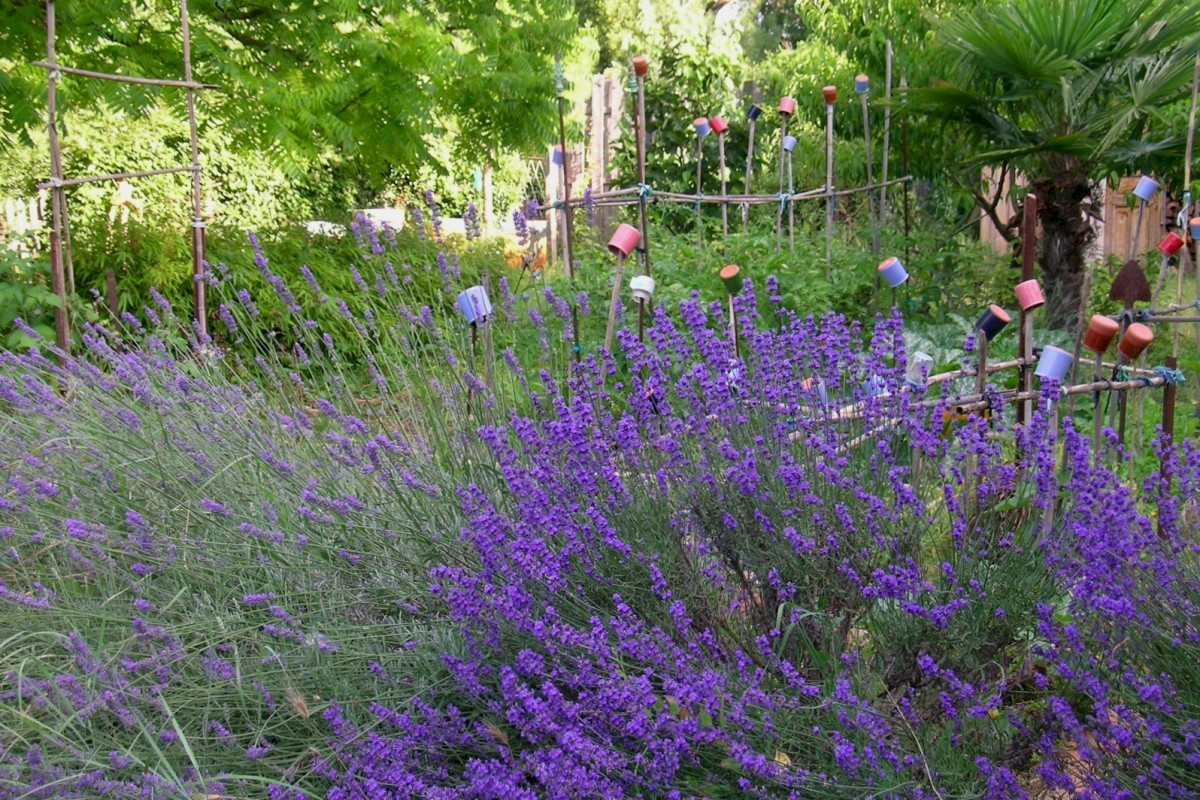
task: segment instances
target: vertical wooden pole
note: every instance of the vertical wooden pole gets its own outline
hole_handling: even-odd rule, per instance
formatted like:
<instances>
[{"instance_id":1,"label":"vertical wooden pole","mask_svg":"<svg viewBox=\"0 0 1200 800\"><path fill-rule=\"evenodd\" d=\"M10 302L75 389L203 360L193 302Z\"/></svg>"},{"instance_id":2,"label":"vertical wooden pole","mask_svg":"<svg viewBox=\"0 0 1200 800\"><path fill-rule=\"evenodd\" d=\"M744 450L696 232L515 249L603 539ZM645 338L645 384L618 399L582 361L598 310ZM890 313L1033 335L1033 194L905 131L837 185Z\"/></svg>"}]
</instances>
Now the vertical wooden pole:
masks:
<instances>
[{"instance_id":1,"label":"vertical wooden pole","mask_svg":"<svg viewBox=\"0 0 1200 800\"><path fill-rule=\"evenodd\" d=\"M756 120L750 117L748 131L748 146L746 166L745 171L744 194L749 195L751 190L752 175L754 156ZM742 221L743 233L748 233L749 203L743 203L742 208Z\"/></svg>"},{"instance_id":2,"label":"vertical wooden pole","mask_svg":"<svg viewBox=\"0 0 1200 800\"><path fill-rule=\"evenodd\" d=\"M868 185L874 185L872 150L867 92L863 92L860 96L863 116L864 136L867 179ZM880 251L880 245L876 204L876 197L875 190L871 188L868 192L869 211L872 235L872 252L878 255ZM877 280L877 293L879 288Z\"/></svg>"},{"instance_id":3,"label":"vertical wooden pole","mask_svg":"<svg viewBox=\"0 0 1200 800\"><path fill-rule=\"evenodd\" d=\"M911 248L910 237L910 229L911 221L909 199L911 181L907 181L902 184L903 192L903 202L905 249L905 261L909 260ZM908 175L908 130L907 117L902 117L901 123L902 175ZM900 86L902 94L907 88L906 70L901 70Z\"/></svg>"},{"instance_id":4,"label":"vertical wooden pole","mask_svg":"<svg viewBox=\"0 0 1200 800\"><path fill-rule=\"evenodd\" d=\"M1037 249L1036 228L1038 199L1033 193L1026 195L1023 206L1022 237L1022 259L1021 282L1033 280ZM1018 392L1026 392L1031 384L1033 349L1033 314L1022 307L1019 317L1019 346L1020 356L1023 362L1019 369L1018 382ZM1016 412L1018 424L1025 424L1032 418L1033 400L1024 400L1019 403Z\"/></svg>"},{"instance_id":5,"label":"vertical wooden pole","mask_svg":"<svg viewBox=\"0 0 1200 800\"><path fill-rule=\"evenodd\" d=\"M106 282L106 304L113 319L119 326L119 318L118 295L116 278L114 270L108 269L105 274Z\"/></svg>"},{"instance_id":6,"label":"vertical wooden pole","mask_svg":"<svg viewBox=\"0 0 1200 800\"><path fill-rule=\"evenodd\" d=\"M825 275L827 282L831 277L832 242L833 238L834 209L834 103L826 102L826 109L826 266Z\"/></svg>"},{"instance_id":7,"label":"vertical wooden pole","mask_svg":"<svg viewBox=\"0 0 1200 800\"><path fill-rule=\"evenodd\" d=\"M494 392L494 342L492 329L495 317L493 312L483 324L484 332L485 384L490 392ZM487 297L491 298L490 277L490 270L485 267L482 272L481 279L482 286Z\"/></svg>"},{"instance_id":8,"label":"vertical wooden pole","mask_svg":"<svg viewBox=\"0 0 1200 800\"><path fill-rule=\"evenodd\" d=\"M778 169L778 191L780 195L784 192L785 169L785 157L786 153L783 142L787 135L788 121L788 115L782 115L781 128L781 134ZM783 213L784 209L781 201L777 211L776 238L776 248L778 253L781 249L782 227Z\"/></svg>"},{"instance_id":9,"label":"vertical wooden pole","mask_svg":"<svg viewBox=\"0 0 1200 800\"><path fill-rule=\"evenodd\" d=\"M728 211L726 163L725 150L725 133L718 133L718 149L720 178L722 201L721 206L723 238L723 243L727 243L728 236L729 232L728 227Z\"/></svg>"},{"instance_id":10,"label":"vertical wooden pole","mask_svg":"<svg viewBox=\"0 0 1200 800\"><path fill-rule=\"evenodd\" d=\"M1184 169L1185 173L1184 189L1190 196L1192 177L1192 161L1194 153L1194 147L1197 111L1197 99L1200 92L1200 53L1196 54L1189 115L1188 131L1186 140ZM1200 303L1200 259L1192 258L1193 264L1196 270L1196 300ZM1178 283L1177 302L1182 302L1183 292L1182 284L1183 270L1181 265ZM1200 415L1200 382L1197 382L1195 398L1196 412ZM1177 357L1179 335L1178 328L1176 326L1173 352ZM1197 323L1195 332L1198 352L1200 352L1200 323ZM1190 215L1194 212L1184 209L1184 224L1187 225ZM1191 256L1191 243L1184 246Z\"/></svg>"},{"instance_id":11,"label":"vertical wooden pole","mask_svg":"<svg viewBox=\"0 0 1200 800\"><path fill-rule=\"evenodd\" d=\"M605 339L605 349L611 352L615 329L615 322L623 281L624 255L618 253L617 262L609 309Z\"/></svg>"},{"instance_id":12,"label":"vertical wooden pole","mask_svg":"<svg viewBox=\"0 0 1200 800\"><path fill-rule=\"evenodd\" d=\"M646 161L647 139L645 103L645 76L637 75L637 147L638 169L639 182L642 187L646 187ZM643 191L639 190L639 201L642 265L646 275L652 276L648 235L648 222L647 203L648 199ZM644 309L645 303L640 303L639 307Z\"/></svg>"},{"instance_id":13,"label":"vertical wooden pole","mask_svg":"<svg viewBox=\"0 0 1200 800\"><path fill-rule=\"evenodd\" d=\"M197 118L196 113L196 90L188 87L186 95L192 165L192 237L194 312L199 333L203 336L207 333L207 314L205 272L205 234L206 224L203 218ZM180 0L180 7L184 76L185 81L193 83L190 41L189 18L187 0Z\"/></svg>"},{"instance_id":14,"label":"vertical wooden pole","mask_svg":"<svg viewBox=\"0 0 1200 800\"><path fill-rule=\"evenodd\" d=\"M788 152L787 157L788 193L789 197L788 202L789 232L789 249L793 254L795 251L795 204L791 198L795 193L794 183L793 158L793 152Z\"/></svg>"},{"instance_id":15,"label":"vertical wooden pole","mask_svg":"<svg viewBox=\"0 0 1200 800\"><path fill-rule=\"evenodd\" d=\"M697 259L698 267L702 266L703 254L703 236L702 205L701 198L703 194L702 187L703 143L703 138L697 133L696 144L696 198L695 202L697 233Z\"/></svg>"},{"instance_id":16,"label":"vertical wooden pole","mask_svg":"<svg viewBox=\"0 0 1200 800\"><path fill-rule=\"evenodd\" d=\"M564 268L567 277L573 280L574 276L572 231L573 224L571 202L570 156L567 146L565 131L565 79L560 58L556 57L555 74L557 97L559 132L559 139L562 150L562 168L564 208Z\"/></svg>"},{"instance_id":17,"label":"vertical wooden pole","mask_svg":"<svg viewBox=\"0 0 1200 800\"><path fill-rule=\"evenodd\" d=\"M1164 458L1160 466L1160 496L1169 495L1172 476L1168 459L1172 448L1174 430L1176 397L1176 385L1172 382L1167 382L1164 387L1162 428L1167 444L1166 450L1168 458ZM1173 354L1164 360L1165 366L1169 369L1173 370L1177 368L1177 359ZM1160 518L1158 523L1157 532L1160 538L1165 536L1164 528Z\"/></svg>"},{"instance_id":18,"label":"vertical wooden pole","mask_svg":"<svg viewBox=\"0 0 1200 800\"><path fill-rule=\"evenodd\" d=\"M893 51L892 42L889 38L886 42L885 69L885 108L881 181L884 185L880 191L879 220L886 223L887 211L887 201L890 151L891 109L892 87Z\"/></svg>"},{"instance_id":19,"label":"vertical wooden pole","mask_svg":"<svg viewBox=\"0 0 1200 800\"><path fill-rule=\"evenodd\" d=\"M50 236L52 290L59 300L59 305L55 311L55 323L56 345L64 353L70 353L70 323L68 313L63 257L62 231L65 199L65 193L60 185L51 186L51 203L52 225ZM52 67L48 74L47 98L48 130L52 179L57 183L63 179L61 153L57 123L57 100L56 87L58 72ZM47 39L47 61L52 65L56 65L56 10L54 0L47 0L46 9Z\"/></svg>"}]
</instances>

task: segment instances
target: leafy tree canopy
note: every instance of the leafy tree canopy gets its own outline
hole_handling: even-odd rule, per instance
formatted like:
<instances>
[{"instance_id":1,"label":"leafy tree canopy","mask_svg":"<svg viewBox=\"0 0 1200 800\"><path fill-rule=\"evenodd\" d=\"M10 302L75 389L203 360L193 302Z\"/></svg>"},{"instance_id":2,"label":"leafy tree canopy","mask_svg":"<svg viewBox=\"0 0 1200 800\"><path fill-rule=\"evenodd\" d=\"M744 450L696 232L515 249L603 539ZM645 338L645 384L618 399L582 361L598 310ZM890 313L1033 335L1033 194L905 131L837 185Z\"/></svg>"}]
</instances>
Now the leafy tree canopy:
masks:
<instances>
[{"instance_id":1,"label":"leafy tree canopy","mask_svg":"<svg viewBox=\"0 0 1200 800\"><path fill-rule=\"evenodd\" d=\"M576 26L571 0L451 0L434 4L403 0L291 0L196 0L189 5L195 79L223 87L203 95L201 110L209 124L222 124L241 141L298 172L312 155L335 151L372 166L416 164L429 157L428 137L453 129L468 147L473 142L499 149L539 147L553 129L552 57L567 50ZM104 72L174 78L183 74L177 3L166 0L68 0L58 3L58 61L65 65ZM7 0L0 4L6 24L0 28L0 144L26 141L44 122L45 72L28 64L46 56L43 0ZM64 76L59 92L64 108L100 106L137 112L160 102L180 102L177 92Z\"/></svg>"}]
</instances>

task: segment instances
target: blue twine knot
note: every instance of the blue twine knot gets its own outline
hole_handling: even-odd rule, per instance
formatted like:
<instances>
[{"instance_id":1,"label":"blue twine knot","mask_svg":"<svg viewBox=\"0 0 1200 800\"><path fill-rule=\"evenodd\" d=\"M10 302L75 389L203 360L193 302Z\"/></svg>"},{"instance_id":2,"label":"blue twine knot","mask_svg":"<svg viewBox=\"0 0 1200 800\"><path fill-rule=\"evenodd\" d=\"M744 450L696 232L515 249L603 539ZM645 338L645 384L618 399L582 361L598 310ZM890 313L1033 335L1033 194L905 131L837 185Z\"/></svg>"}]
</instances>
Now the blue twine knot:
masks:
<instances>
[{"instance_id":1,"label":"blue twine knot","mask_svg":"<svg viewBox=\"0 0 1200 800\"><path fill-rule=\"evenodd\" d=\"M572 354L579 354L583 353L585 349L583 345L577 345L572 348Z\"/></svg>"},{"instance_id":2,"label":"blue twine knot","mask_svg":"<svg viewBox=\"0 0 1200 800\"><path fill-rule=\"evenodd\" d=\"M786 210L791 198L791 194L782 192L777 195L781 213Z\"/></svg>"},{"instance_id":3,"label":"blue twine knot","mask_svg":"<svg viewBox=\"0 0 1200 800\"><path fill-rule=\"evenodd\" d=\"M1137 321L1145 321L1150 319L1151 313L1149 309L1143 309L1139 310L1136 310L1133 315Z\"/></svg>"},{"instance_id":4,"label":"blue twine knot","mask_svg":"<svg viewBox=\"0 0 1200 800\"><path fill-rule=\"evenodd\" d=\"M1160 365L1154 367L1154 371L1165 383L1172 384L1181 383L1185 381L1185 377L1181 370L1175 369Z\"/></svg>"},{"instance_id":5,"label":"blue twine knot","mask_svg":"<svg viewBox=\"0 0 1200 800\"><path fill-rule=\"evenodd\" d=\"M653 190L651 186L647 184L641 183L637 185L637 190L638 196L642 199L646 199L652 196Z\"/></svg>"},{"instance_id":6,"label":"blue twine knot","mask_svg":"<svg viewBox=\"0 0 1200 800\"><path fill-rule=\"evenodd\" d=\"M552 202L552 207L556 209L565 209L566 207L565 201L561 200L556 200Z\"/></svg>"},{"instance_id":7,"label":"blue twine knot","mask_svg":"<svg viewBox=\"0 0 1200 800\"><path fill-rule=\"evenodd\" d=\"M1128 368L1124 366L1121 366L1116 369L1114 373L1114 380L1121 382L1127 382L1130 378L1130 374Z\"/></svg>"}]
</instances>

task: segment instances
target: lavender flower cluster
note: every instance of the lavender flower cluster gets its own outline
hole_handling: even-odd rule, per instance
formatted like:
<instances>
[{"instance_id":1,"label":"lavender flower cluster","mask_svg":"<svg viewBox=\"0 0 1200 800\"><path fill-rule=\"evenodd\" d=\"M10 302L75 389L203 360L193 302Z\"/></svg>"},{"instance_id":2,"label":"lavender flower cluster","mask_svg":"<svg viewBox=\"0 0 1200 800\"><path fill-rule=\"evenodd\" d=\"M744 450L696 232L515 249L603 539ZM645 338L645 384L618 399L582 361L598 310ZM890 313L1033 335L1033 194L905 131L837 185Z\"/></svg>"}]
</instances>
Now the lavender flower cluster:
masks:
<instances>
[{"instance_id":1,"label":"lavender flower cluster","mask_svg":"<svg viewBox=\"0 0 1200 800\"><path fill-rule=\"evenodd\" d=\"M841 316L799 317L747 283L735 300L739 338L730 337L726 305L693 297L675 309L656 308L644 339L621 330L617 353L591 349L560 373L545 354L575 347L569 301L548 288L521 296L504 284L503 319L532 321L537 352L503 350L487 380L477 352L428 305L406 304L393 328L369 310L407 295L385 242L360 222L356 296L338 303L350 331L382 347L364 366L371 379L351 387L332 334L296 320L290 345L225 360L196 356L214 343L190 330L190 351L165 334L175 315L160 303L150 330L87 328L80 357L0 354L0 396L8 421L0 435L7 490L0 505L0 798L240 796L358 798L1043 797L1196 797L1200 764L1197 519L1200 455L1194 444L1158 442L1164 477L1133 486L1057 409L1058 387L1048 383L1031 422L1014 430L995 394L993 413L957 421L948 384L940 396L907 383L902 318L878 317L871 331ZM251 336L257 306L224 278L228 336ZM286 287L258 250L256 271L296 312L320 286ZM435 287L457 281L449 260L425 266ZM397 394L434 406L420 417Z\"/></svg>"}]
</instances>

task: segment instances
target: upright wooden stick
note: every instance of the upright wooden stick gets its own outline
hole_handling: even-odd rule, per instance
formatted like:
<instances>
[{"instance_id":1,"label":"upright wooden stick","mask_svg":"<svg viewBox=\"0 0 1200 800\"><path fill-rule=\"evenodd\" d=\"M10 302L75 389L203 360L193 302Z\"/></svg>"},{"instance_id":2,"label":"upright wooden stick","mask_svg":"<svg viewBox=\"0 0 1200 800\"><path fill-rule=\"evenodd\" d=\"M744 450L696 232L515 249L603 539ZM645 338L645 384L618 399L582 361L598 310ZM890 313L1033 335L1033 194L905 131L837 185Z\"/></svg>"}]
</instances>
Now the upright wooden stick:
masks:
<instances>
[{"instance_id":1,"label":"upright wooden stick","mask_svg":"<svg viewBox=\"0 0 1200 800\"><path fill-rule=\"evenodd\" d=\"M868 102L868 91L863 91L860 96L863 118L865 153L868 184L874 184L872 150ZM872 252L877 255L880 251L880 243L875 198L874 193L868 193L869 211L872 235Z\"/></svg>"},{"instance_id":2,"label":"upright wooden stick","mask_svg":"<svg viewBox=\"0 0 1200 800\"><path fill-rule=\"evenodd\" d=\"M556 57L555 73L560 141L562 152L562 165L564 208L564 257L566 277L574 287L573 245L572 238L573 217L570 200L570 190L569 153L567 149L565 131L565 78L560 57ZM572 349L576 363L581 359L582 351L579 339L579 326L577 305L572 297L571 304L571 318L573 334L573 344Z\"/></svg>"},{"instance_id":3,"label":"upright wooden stick","mask_svg":"<svg viewBox=\"0 0 1200 800\"><path fill-rule=\"evenodd\" d=\"M637 91L637 113L636 117L637 133L636 142L639 183L639 208L641 241L640 251L643 274L652 276L648 238L648 223L646 171L646 157L647 141L645 105L645 75L648 70L648 63L643 56L634 63ZM639 341L643 340L647 302L638 301L638 321Z\"/></svg>"},{"instance_id":4,"label":"upright wooden stick","mask_svg":"<svg viewBox=\"0 0 1200 800\"><path fill-rule=\"evenodd\" d=\"M199 335L207 335L207 315L205 271L205 234L206 224L203 218L197 117L196 112L196 89L193 79L191 58L189 18L187 0L180 0L184 79L188 85L186 98L190 140L192 179L192 240L194 315Z\"/></svg>"},{"instance_id":5,"label":"upright wooden stick","mask_svg":"<svg viewBox=\"0 0 1200 800\"><path fill-rule=\"evenodd\" d=\"M612 341L614 337L616 316L619 303L623 280L624 256L618 252L617 262L609 309L605 339L605 349L611 352L612 348Z\"/></svg>"},{"instance_id":6,"label":"upright wooden stick","mask_svg":"<svg viewBox=\"0 0 1200 800\"><path fill-rule=\"evenodd\" d=\"M702 194L703 137L698 134L696 140L696 197L700 198ZM703 235L702 204L698 198L695 204L697 231L697 258L698 266L702 265L703 255Z\"/></svg>"},{"instance_id":7,"label":"upright wooden stick","mask_svg":"<svg viewBox=\"0 0 1200 800\"><path fill-rule=\"evenodd\" d=\"M1172 448L1174 429L1176 397L1176 384L1169 381L1164 387L1162 429L1167 441L1167 446L1163 451L1169 455L1162 461L1160 468L1160 476L1161 480L1160 491L1165 495L1169 494L1172 476L1168 461ZM1166 367L1173 370L1177 368L1177 358L1173 355L1166 358L1164 362ZM1160 537L1164 537L1164 529L1160 518L1158 525L1157 532Z\"/></svg>"},{"instance_id":8,"label":"upright wooden stick","mask_svg":"<svg viewBox=\"0 0 1200 800\"><path fill-rule=\"evenodd\" d=\"M51 188L52 227L50 235L51 275L52 290L59 300L59 304L55 311L55 323L56 345L64 353L70 353L70 325L66 294L66 284L64 270L62 236L65 194L60 184ZM47 61L52 67L49 73L47 93L48 134L51 162L52 179L62 182L63 177L61 152L57 126L56 89L58 74L54 66L56 62L56 10L54 0L47 0L46 9L47 37Z\"/></svg>"},{"instance_id":9,"label":"upright wooden stick","mask_svg":"<svg viewBox=\"0 0 1200 800\"><path fill-rule=\"evenodd\" d=\"M781 123L781 135L779 155L778 178L779 193L782 194L784 189L786 148L784 146L784 140L787 136L788 122L788 115L783 115ZM777 213L776 236L776 246L777 252L781 249L782 227L784 205L781 200Z\"/></svg>"},{"instance_id":10,"label":"upright wooden stick","mask_svg":"<svg viewBox=\"0 0 1200 800\"><path fill-rule=\"evenodd\" d=\"M1192 163L1194 147L1197 111L1197 99L1200 92L1200 52L1197 52L1194 70L1184 162L1185 178L1184 185L1185 191L1190 197L1192 177ZM1200 259L1192 258L1196 271L1196 300L1200 303ZM1176 302L1182 302L1182 286L1183 270L1181 265L1180 269ZM1197 382L1196 393L1196 412L1200 415L1200 382ZM1179 339L1178 328L1176 328L1173 352L1177 357ZM1195 330L1198 353L1200 351L1200 323L1198 323ZM1183 213L1185 226L1187 226L1191 212L1185 208ZM1190 258L1192 244L1187 244L1185 248Z\"/></svg>"},{"instance_id":11,"label":"upright wooden stick","mask_svg":"<svg viewBox=\"0 0 1200 800\"><path fill-rule=\"evenodd\" d=\"M892 82L893 52L892 42L889 38L886 42L885 69L885 109L883 143L882 166L881 182L885 184L881 189L879 211L880 220L886 222L887 210L887 184L889 172L891 116Z\"/></svg>"},{"instance_id":12,"label":"upright wooden stick","mask_svg":"<svg viewBox=\"0 0 1200 800\"><path fill-rule=\"evenodd\" d=\"M787 154L787 176L789 201L788 202L789 228L789 248L791 252L795 253L795 203L790 199L795 193L794 184L793 161L793 154L790 150Z\"/></svg>"},{"instance_id":13,"label":"upright wooden stick","mask_svg":"<svg viewBox=\"0 0 1200 800\"><path fill-rule=\"evenodd\" d=\"M744 194L748 195L750 194L755 148L756 119L753 115L749 117L748 140L748 148L745 175L744 190ZM743 233L748 233L749 203L742 203L742 219Z\"/></svg>"},{"instance_id":14,"label":"upright wooden stick","mask_svg":"<svg viewBox=\"0 0 1200 800\"><path fill-rule=\"evenodd\" d=\"M834 103L827 100L826 105L826 245L826 280L830 280L834 217Z\"/></svg>"},{"instance_id":15,"label":"upright wooden stick","mask_svg":"<svg viewBox=\"0 0 1200 800\"><path fill-rule=\"evenodd\" d=\"M718 133L718 147L721 193L724 198L727 194L727 183L725 149L725 133ZM728 201L721 203L723 241L727 241L729 232L728 227Z\"/></svg>"},{"instance_id":16,"label":"upright wooden stick","mask_svg":"<svg viewBox=\"0 0 1200 800\"><path fill-rule=\"evenodd\" d=\"M1034 266L1037 252L1036 233L1038 197L1031 193L1026 195L1023 207L1022 238L1022 265L1021 278L1022 282L1032 280L1034 276ZM1024 392L1030 388L1033 342L1033 315L1022 307L1020 311L1019 328L1019 346L1020 356L1024 361L1018 375L1018 392ZM1032 401L1023 401L1017 408L1017 424L1024 424L1031 419L1033 410Z\"/></svg>"}]
</instances>

